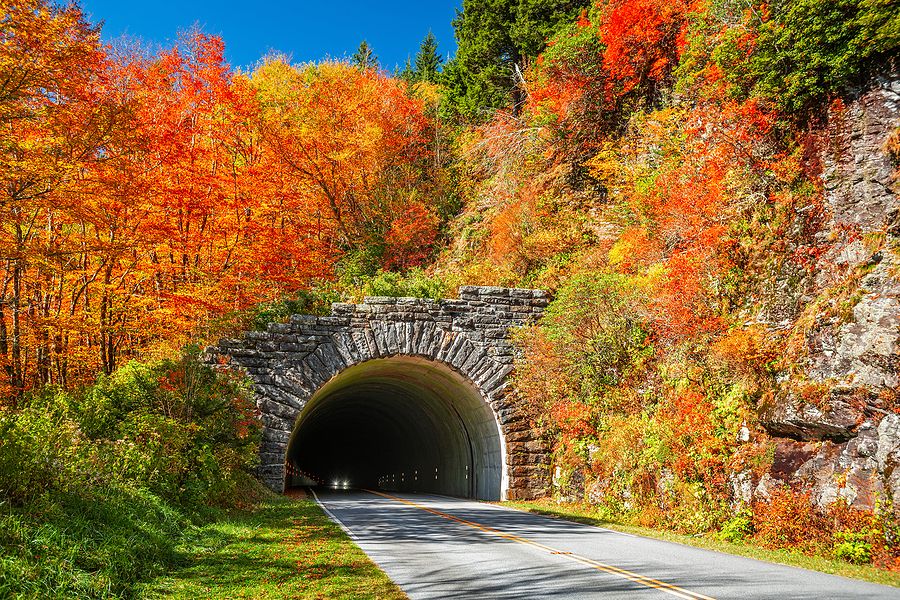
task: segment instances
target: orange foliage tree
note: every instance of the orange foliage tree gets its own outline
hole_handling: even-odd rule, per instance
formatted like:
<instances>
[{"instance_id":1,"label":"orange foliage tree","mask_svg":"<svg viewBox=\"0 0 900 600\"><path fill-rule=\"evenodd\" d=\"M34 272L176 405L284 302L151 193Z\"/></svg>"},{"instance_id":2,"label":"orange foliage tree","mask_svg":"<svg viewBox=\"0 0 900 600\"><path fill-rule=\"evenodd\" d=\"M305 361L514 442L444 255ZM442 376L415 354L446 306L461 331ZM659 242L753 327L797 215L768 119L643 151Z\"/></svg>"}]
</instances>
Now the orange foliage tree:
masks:
<instances>
[{"instance_id":1,"label":"orange foliage tree","mask_svg":"<svg viewBox=\"0 0 900 600\"><path fill-rule=\"evenodd\" d=\"M437 233L438 217L419 197L433 129L421 103L384 75L336 63L297 68L273 59L252 76L236 73L226 64L222 40L197 32L185 34L174 48L155 54L101 46L98 30L88 23L76 5L60 7L47 0L13 0L0 21L0 397L18 398L26 390L48 384L73 385L93 379L98 371L110 373L126 358L150 351L165 353L222 316L309 287L313 279L331 276L340 253L375 241L383 245L384 261L404 267L424 261Z\"/></svg>"},{"instance_id":2,"label":"orange foliage tree","mask_svg":"<svg viewBox=\"0 0 900 600\"><path fill-rule=\"evenodd\" d=\"M417 189L430 156L431 127L423 102L408 95L400 82L372 69L360 69L345 63L330 62L294 67L280 57L269 58L253 75L251 81L261 103L264 145L282 162L317 214L333 232L334 240L343 250L356 251L375 246L379 248L384 266L414 266L420 263L436 236L438 220L435 211L417 199Z\"/></svg>"}]
</instances>

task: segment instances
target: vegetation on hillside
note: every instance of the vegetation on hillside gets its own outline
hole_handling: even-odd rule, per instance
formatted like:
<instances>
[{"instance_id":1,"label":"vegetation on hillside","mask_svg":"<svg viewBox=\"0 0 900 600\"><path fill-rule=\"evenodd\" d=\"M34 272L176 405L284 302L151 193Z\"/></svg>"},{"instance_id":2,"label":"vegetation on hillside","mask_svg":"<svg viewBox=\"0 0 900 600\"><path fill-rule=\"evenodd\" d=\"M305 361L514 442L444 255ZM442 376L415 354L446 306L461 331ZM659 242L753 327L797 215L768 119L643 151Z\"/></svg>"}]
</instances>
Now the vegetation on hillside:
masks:
<instances>
[{"instance_id":1,"label":"vegetation on hillside","mask_svg":"<svg viewBox=\"0 0 900 600\"><path fill-rule=\"evenodd\" d=\"M758 321L771 272L784 265L811 275L822 249L815 236L821 229L823 190L812 127L847 94L886 67L900 44L898 8L882 2L806 0L799 2L600 0L557 28L535 59L518 63L524 71L502 110L476 119L459 135L461 180L468 199L433 270L453 282L538 287L554 290L556 297L540 324L517 334L523 355L516 374L517 390L553 449L554 488L559 497L594 503L601 512L643 525L693 534L713 532L730 540L750 540L770 548L794 548L893 569L898 567L897 514L884 497L874 512L858 511L839 500L823 511L813 508L809 495L787 487L748 504L738 492L741 473L764 474L772 464L773 444L758 423L758 411L776 392L776 378L796 361L784 352L786 335ZM446 102L459 103L454 73L449 74ZM461 35L459 57L478 45ZM811 384L796 377L785 383L805 392ZM523 56L505 52L506 61Z\"/></svg>"},{"instance_id":2,"label":"vegetation on hillside","mask_svg":"<svg viewBox=\"0 0 900 600\"><path fill-rule=\"evenodd\" d=\"M217 516L217 508L250 504L259 494L259 486L249 472L257 460L259 425L249 389L243 380L200 363L197 351L188 349L179 359L146 364L132 362L82 390L43 389L22 399L19 410L0 414L0 596L31 598L62 597L96 598L133 596L138 585L185 561L179 546L191 536L196 524Z\"/></svg>"},{"instance_id":3,"label":"vegetation on hillside","mask_svg":"<svg viewBox=\"0 0 900 600\"><path fill-rule=\"evenodd\" d=\"M769 275L779 267L810 275L821 252L823 193L815 127L856 88L893 62L900 43L900 10L892 0L556 0L466 0L455 21L459 53L443 65L432 35L398 78L379 70L375 50L364 42L351 60L296 65L279 55L266 56L252 72L236 72L225 62L223 40L194 31L159 53L128 44L106 46L76 4L12 0L0 22L0 514L0 593L128 596L139 581L177 563L176 540L212 507L251 499L257 423L245 384L234 375L204 367L186 341L201 344L235 327L259 327L297 311L326 312L330 301L369 294L441 297L462 284L543 287L556 296L541 324L516 333L522 354L515 385L553 451L555 492L647 526L822 553L854 562L900 569L900 520L888 502L867 513L837 502L820 512L798 491L785 488L749 505L737 498L735 474L769 469L773 448L758 420L758 409L774 396L776 375L792 372L792 332L773 331L758 320ZM818 395L811 382L796 378L797 393Z\"/></svg>"}]
</instances>

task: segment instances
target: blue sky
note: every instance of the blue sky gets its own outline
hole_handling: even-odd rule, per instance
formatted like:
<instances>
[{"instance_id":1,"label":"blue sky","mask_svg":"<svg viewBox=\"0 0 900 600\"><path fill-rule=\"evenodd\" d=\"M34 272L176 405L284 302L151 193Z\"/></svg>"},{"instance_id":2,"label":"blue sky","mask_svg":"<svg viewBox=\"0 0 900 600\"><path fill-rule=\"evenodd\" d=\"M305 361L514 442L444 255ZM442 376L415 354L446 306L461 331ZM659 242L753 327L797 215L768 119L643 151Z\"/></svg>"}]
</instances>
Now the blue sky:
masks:
<instances>
[{"instance_id":1,"label":"blue sky","mask_svg":"<svg viewBox=\"0 0 900 600\"><path fill-rule=\"evenodd\" d=\"M382 1L333 0L328 2L268 0L235 2L203 0L198 1L148 0L82 0L81 4L92 22L104 21L103 38L109 42L124 35L140 38L151 45L170 45L178 32L199 24L205 32L223 37L229 62L235 67L251 66L271 49L290 54L295 62L344 57L352 54L364 38L372 45L383 66L389 70L404 63L408 55L414 55L422 39L430 29L437 36L440 54L454 53L456 48L451 22L462 0Z\"/></svg>"}]
</instances>

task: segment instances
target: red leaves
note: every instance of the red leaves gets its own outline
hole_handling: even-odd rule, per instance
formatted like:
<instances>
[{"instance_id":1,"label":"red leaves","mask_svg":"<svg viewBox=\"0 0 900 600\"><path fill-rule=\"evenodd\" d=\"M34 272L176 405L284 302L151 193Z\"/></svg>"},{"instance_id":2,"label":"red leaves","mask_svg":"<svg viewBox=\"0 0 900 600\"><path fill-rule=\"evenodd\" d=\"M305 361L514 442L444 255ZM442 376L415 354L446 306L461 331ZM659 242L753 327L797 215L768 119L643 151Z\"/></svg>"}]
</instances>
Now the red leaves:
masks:
<instances>
[{"instance_id":1,"label":"red leaves","mask_svg":"<svg viewBox=\"0 0 900 600\"><path fill-rule=\"evenodd\" d=\"M623 95L650 82L660 82L665 78L677 55L676 43L685 17L692 4L686 0L612 0L602 6L599 24L600 36L606 47L603 57L603 64L610 77L609 95Z\"/></svg>"},{"instance_id":2,"label":"red leaves","mask_svg":"<svg viewBox=\"0 0 900 600\"><path fill-rule=\"evenodd\" d=\"M756 540L766 547L775 548L792 547L809 551L827 535L827 526L823 518L814 511L809 493L799 493L785 487L772 490L770 501L757 503L754 507L753 520Z\"/></svg>"},{"instance_id":3,"label":"red leaves","mask_svg":"<svg viewBox=\"0 0 900 600\"><path fill-rule=\"evenodd\" d=\"M579 28L585 28L591 26L591 22L588 16L586 9L583 9L579 15L578 19L577 19L576 23Z\"/></svg>"},{"instance_id":4,"label":"red leaves","mask_svg":"<svg viewBox=\"0 0 900 600\"><path fill-rule=\"evenodd\" d=\"M550 415L556 425L560 428L562 441L564 445L574 440L582 439L596 435L596 430L591 421L592 410L590 406L576 401L565 400L554 403L550 408Z\"/></svg>"},{"instance_id":5,"label":"red leaves","mask_svg":"<svg viewBox=\"0 0 900 600\"><path fill-rule=\"evenodd\" d=\"M401 207L401 211L391 223L390 228L385 238L387 249L386 263L389 269L403 270L421 265L430 257L437 236L439 221L438 217L419 200L411 200L406 206Z\"/></svg>"},{"instance_id":6,"label":"red leaves","mask_svg":"<svg viewBox=\"0 0 900 600\"><path fill-rule=\"evenodd\" d=\"M575 26L563 31L552 40L530 73L528 105L532 114L553 120L558 134L573 138L576 155L588 150L596 150L597 139L606 129L615 130L622 120L627 120L627 110L648 100L653 102L658 98L661 87L668 79L686 42L684 27L689 13L694 9L694 2L687 0L602 0L591 14L582 13Z\"/></svg>"},{"instance_id":7,"label":"red leaves","mask_svg":"<svg viewBox=\"0 0 900 600\"><path fill-rule=\"evenodd\" d=\"M710 333L721 330L722 324L721 320L710 305L707 294L707 283L711 266L705 253L695 253L681 252L670 257L666 262L665 274L655 287L650 303L651 311L654 317L654 329L658 338L671 343L702 334Z\"/></svg>"}]
</instances>

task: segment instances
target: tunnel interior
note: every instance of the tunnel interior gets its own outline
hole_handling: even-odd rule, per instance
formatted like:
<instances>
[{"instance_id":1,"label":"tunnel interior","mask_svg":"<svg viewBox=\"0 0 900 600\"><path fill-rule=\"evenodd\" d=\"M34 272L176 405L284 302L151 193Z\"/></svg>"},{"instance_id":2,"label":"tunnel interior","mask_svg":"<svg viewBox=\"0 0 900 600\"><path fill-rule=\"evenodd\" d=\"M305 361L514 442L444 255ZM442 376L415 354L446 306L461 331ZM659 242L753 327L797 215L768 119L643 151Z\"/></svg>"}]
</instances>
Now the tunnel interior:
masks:
<instances>
[{"instance_id":1,"label":"tunnel interior","mask_svg":"<svg viewBox=\"0 0 900 600\"><path fill-rule=\"evenodd\" d=\"M462 376L440 363L416 357L394 357L368 361L345 369L315 393L299 417L287 449L288 477L286 485L298 484L302 474L330 486L431 493L487 500L501 500L505 488L503 443L496 418L476 387Z\"/></svg>"}]
</instances>

